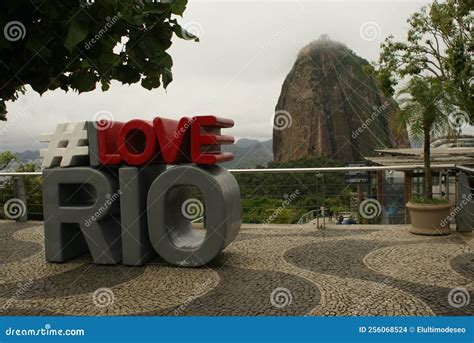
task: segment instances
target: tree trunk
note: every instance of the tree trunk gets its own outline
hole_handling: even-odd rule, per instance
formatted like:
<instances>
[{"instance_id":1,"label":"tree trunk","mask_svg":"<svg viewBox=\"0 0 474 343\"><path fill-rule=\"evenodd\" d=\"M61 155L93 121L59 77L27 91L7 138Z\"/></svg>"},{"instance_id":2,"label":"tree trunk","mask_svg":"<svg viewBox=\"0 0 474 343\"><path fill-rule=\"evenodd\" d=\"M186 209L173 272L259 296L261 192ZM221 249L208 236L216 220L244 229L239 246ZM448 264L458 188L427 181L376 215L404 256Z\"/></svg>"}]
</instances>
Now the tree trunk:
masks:
<instances>
[{"instance_id":1,"label":"tree trunk","mask_svg":"<svg viewBox=\"0 0 474 343\"><path fill-rule=\"evenodd\" d=\"M430 132L429 128L425 127L424 132L424 162L425 184L425 197L432 199L432 177L431 173L430 150Z\"/></svg>"}]
</instances>

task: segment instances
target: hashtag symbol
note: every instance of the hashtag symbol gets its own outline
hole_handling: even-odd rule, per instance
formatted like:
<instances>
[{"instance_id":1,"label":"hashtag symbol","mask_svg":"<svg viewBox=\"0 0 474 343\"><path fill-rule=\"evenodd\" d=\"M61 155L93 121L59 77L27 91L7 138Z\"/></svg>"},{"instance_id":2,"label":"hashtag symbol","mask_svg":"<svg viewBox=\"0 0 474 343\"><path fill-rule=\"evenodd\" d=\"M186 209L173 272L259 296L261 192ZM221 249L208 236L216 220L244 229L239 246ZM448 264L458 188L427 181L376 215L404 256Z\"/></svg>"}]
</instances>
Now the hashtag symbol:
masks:
<instances>
[{"instance_id":1,"label":"hashtag symbol","mask_svg":"<svg viewBox=\"0 0 474 343\"><path fill-rule=\"evenodd\" d=\"M82 122L78 123L68 123L58 124L54 133L42 134L40 136L40 142L49 143L47 149L40 149L40 155L43 159L42 167L48 168L57 166L66 167L76 165L83 165L88 163L89 147L88 149L87 129L86 122Z\"/></svg>"}]
</instances>

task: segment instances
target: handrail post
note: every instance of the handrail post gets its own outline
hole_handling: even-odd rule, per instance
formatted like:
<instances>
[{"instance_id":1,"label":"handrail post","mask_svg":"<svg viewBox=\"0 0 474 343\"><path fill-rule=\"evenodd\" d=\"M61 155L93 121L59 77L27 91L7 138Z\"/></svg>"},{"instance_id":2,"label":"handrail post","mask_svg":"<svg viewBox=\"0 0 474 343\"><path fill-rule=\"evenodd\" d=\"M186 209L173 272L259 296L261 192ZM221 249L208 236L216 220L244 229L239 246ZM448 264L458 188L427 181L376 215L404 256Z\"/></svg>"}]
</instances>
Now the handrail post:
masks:
<instances>
[{"instance_id":1,"label":"handrail post","mask_svg":"<svg viewBox=\"0 0 474 343\"><path fill-rule=\"evenodd\" d=\"M27 204L26 191L24 181L22 177L16 176L14 177L13 178L13 190L14 196L15 198L20 200L24 205L24 211L22 211L21 216L20 216L15 220L21 222L25 222L28 220L27 209Z\"/></svg>"}]
</instances>

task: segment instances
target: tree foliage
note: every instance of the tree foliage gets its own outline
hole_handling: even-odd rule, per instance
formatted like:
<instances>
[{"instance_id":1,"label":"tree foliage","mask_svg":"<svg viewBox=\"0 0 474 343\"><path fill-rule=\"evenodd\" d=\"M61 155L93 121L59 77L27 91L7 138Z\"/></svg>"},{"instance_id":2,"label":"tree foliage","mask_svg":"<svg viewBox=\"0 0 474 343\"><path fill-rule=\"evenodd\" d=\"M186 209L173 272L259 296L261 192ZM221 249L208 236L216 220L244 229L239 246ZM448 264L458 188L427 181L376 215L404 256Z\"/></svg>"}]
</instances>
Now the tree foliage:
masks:
<instances>
[{"instance_id":1,"label":"tree foliage","mask_svg":"<svg viewBox=\"0 0 474 343\"><path fill-rule=\"evenodd\" d=\"M235 174L241 190L241 200L243 212L242 221L246 223L296 223L307 212L318 209L323 206L328 207L336 213L341 210L348 210L350 206L351 186L347 185L343 174L337 173L302 173L298 174L286 173L254 173L250 174ZM344 165L340 162L317 156L286 162L270 162L267 168L296 168L319 167L338 167ZM286 206L284 202L291 198L292 199Z\"/></svg>"},{"instance_id":2,"label":"tree foliage","mask_svg":"<svg viewBox=\"0 0 474 343\"><path fill-rule=\"evenodd\" d=\"M16 155L10 151L0 152L0 170L1 170L7 167L7 166L11 163L9 162L18 161L18 159Z\"/></svg>"},{"instance_id":3,"label":"tree foliage","mask_svg":"<svg viewBox=\"0 0 474 343\"><path fill-rule=\"evenodd\" d=\"M400 106L400 110L395 118L399 131L408 127L412 138L423 142L424 153L425 185L425 198L432 199L432 182L430 166L431 155L430 146L432 136L441 136L449 133L453 130L450 125L448 114L451 110L452 105L444 92L442 83L438 80L434 78L425 79L420 77L414 77L409 82L407 86L400 90L400 96L406 96L399 100Z\"/></svg>"},{"instance_id":4,"label":"tree foliage","mask_svg":"<svg viewBox=\"0 0 474 343\"><path fill-rule=\"evenodd\" d=\"M444 2L435 1L430 5L413 14L408 20L409 28L405 42L396 41L393 36L389 36L381 46L381 52L378 65L378 78L386 94L393 95L397 84L406 77L433 78L440 82L445 92L450 98L451 103L468 113L472 120L474 116L473 77L472 59L473 47L473 33L470 28L473 18L472 13L472 0L448 0Z\"/></svg>"},{"instance_id":5,"label":"tree foliage","mask_svg":"<svg viewBox=\"0 0 474 343\"><path fill-rule=\"evenodd\" d=\"M150 90L162 86L166 87L172 80L172 58L167 52L171 45L173 35L186 39L199 40L193 34L188 32L179 25L176 18L183 15L188 0L149 1L145 0L103 0L99 1L71 0L17 0L15 1L0 2L0 24L4 34L0 38L0 119L5 121L7 112L5 102L16 100L28 84L40 94L48 90L62 89L66 91L71 89L80 93L94 90L99 82L103 91L108 90L112 80L117 80L125 84L130 84L140 82L143 87Z\"/></svg>"},{"instance_id":6,"label":"tree foliage","mask_svg":"<svg viewBox=\"0 0 474 343\"><path fill-rule=\"evenodd\" d=\"M39 176L22 176L26 192L26 201L28 212L28 218L31 220L43 220L42 188L42 178ZM18 156L18 155L10 151L6 151L1 153L0 154L0 170L8 166L9 162L16 162L17 166L15 170L17 172L36 172L41 170L39 165L32 163L23 163ZM12 177L7 177L5 181L0 186L0 208L3 208L6 201L15 197ZM0 215L0 219L8 219L5 217Z\"/></svg>"},{"instance_id":7,"label":"tree foliage","mask_svg":"<svg viewBox=\"0 0 474 343\"><path fill-rule=\"evenodd\" d=\"M450 112L450 107L444 93L441 83L433 79L427 80L419 77L415 77L409 81L407 85L400 90L398 100L400 107L396 117L396 126L398 130L402 130L408 126L411 137L421 143L423 142L425 131L428 130L431 136L442 136L448 134L450 129L449 117L445 114Z\"/></svg>"}]
</instances>

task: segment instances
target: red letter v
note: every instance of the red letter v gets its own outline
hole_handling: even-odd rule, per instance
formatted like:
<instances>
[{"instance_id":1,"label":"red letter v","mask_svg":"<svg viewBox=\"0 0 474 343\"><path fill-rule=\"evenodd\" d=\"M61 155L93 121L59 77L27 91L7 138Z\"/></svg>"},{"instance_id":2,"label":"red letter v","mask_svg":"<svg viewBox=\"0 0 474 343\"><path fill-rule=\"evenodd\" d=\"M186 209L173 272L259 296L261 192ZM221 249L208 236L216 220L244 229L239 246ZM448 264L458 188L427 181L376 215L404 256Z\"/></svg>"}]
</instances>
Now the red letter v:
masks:
<instances>
[{"instance_id":1,"label":"red letter v","mask_svg":"<svg viewBox=\"0 0 474 343\"><path fill-rule=\"evenodd\" d=\"M153 124L160 148L161 153L163 160L167 163L173 164L181 162L191 162L190 153L190 130L192 119L185 117L181 118L179 121L157 117L153 120Z\"/></svg>"}]
</instances>

